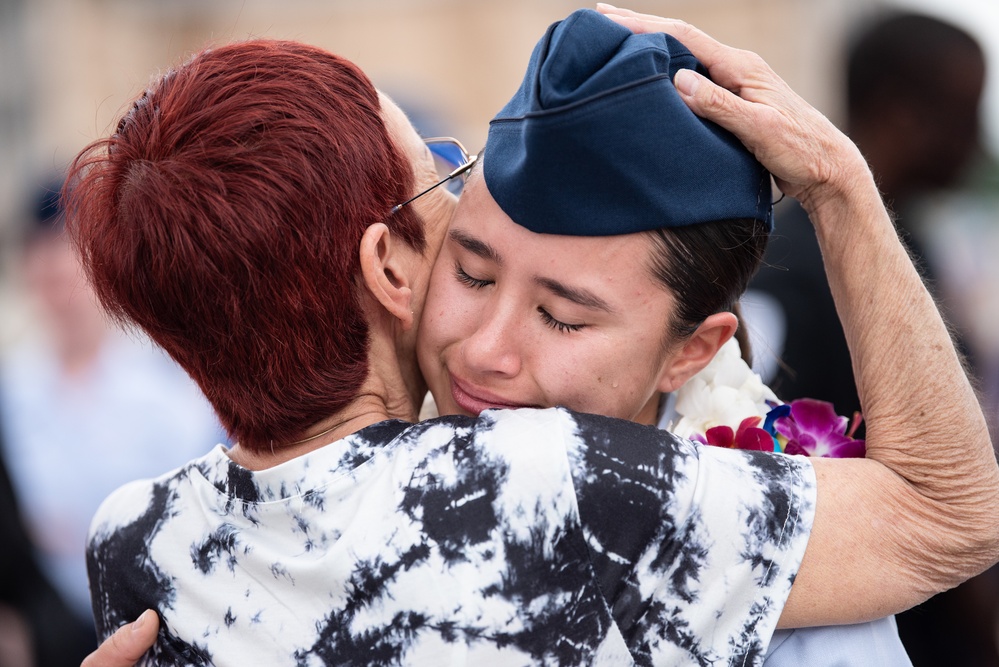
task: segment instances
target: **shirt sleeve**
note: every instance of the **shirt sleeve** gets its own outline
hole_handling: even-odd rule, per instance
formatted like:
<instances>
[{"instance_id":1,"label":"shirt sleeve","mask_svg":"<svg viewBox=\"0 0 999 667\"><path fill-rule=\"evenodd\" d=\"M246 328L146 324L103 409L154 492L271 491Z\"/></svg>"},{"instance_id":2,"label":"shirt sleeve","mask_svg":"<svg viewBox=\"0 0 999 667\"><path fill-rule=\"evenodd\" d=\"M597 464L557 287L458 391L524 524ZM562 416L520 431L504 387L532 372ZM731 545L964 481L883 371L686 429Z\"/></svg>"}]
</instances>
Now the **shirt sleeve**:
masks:
<instances>
[{"instance_id":1,"label":"shirt sleeve","mask_svg":"<svg viewBox=\"0 0 999 667\"><path fill-rule=\"evenodd\" d=\"M601 589L632 654L647 664L760 664L804 554L814 515L816 476L807 458L700 446L654 428L606 418L566 412L574 427L570 458L581 523Z\"/></svg>"},{"instance_id":2,"label":"shirt sleeve","mask_svg":"<svg viewBox=\"0 0 999 667\"><path fill-rule=\"evenodd\" d=\"M169 607L176 594L175 583L151 554L153 538L169 513L173 497L172 480L165 476L157 480L137 480L117 489L101 505L91 524L86 553L89 582L98 641L103 641L122 625L135 620L147 607L161 610ZM178 557L182 558L187 550L177 546Z\"/></svg>"}]
</instances>

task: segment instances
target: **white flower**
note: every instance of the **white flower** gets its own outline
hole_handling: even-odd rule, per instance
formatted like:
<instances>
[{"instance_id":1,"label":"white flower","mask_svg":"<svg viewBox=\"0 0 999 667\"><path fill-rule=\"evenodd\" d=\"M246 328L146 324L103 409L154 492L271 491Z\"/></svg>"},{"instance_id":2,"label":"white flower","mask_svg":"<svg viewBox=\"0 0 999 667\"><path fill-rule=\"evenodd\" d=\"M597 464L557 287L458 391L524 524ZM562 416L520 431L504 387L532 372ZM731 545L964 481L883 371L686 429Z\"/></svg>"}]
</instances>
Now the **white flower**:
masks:
<instances>
[{"instance_id":1,"label":"white flower","mask_svg":"<svg viewBox=\"0 0 999 667\"><path fill-rule=\"evenodd\" d=\"M689 380L678 390L675 409L681 418L672 430L677 435L688 438L695 434L705 434L708 429L720 425L727 425L736 429L742 420L751 416L764 417L770 409L766 401L779 402L776 396L761 379L743 360L737 341L733 338L726 343L707 366Z\"/></svg>"}]
</instances>

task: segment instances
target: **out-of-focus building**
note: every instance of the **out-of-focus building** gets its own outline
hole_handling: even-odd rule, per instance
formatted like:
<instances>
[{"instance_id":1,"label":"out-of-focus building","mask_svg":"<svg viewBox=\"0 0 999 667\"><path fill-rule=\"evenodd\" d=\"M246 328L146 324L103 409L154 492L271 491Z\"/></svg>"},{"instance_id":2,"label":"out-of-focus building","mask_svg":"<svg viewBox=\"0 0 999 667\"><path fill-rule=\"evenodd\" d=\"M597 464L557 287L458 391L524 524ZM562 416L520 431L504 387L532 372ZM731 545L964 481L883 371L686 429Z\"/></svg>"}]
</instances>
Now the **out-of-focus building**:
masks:
<instances>
[{"instance_id":1,"label":"out-of-focus building","mask_svg":"<svg viewBox=\"0 0 999 667\"><path fill-rule=\"evenodd\" d=\"M386 90L421 113L438 112L449 130L474 149L483 144L487 121L516 88L533 45L548 24L585 3L562 0L336 0L321 3L312 0L90 0L5 0L0 6L0 228L9 228L37 176L60 171L79 149L108 129L125 102L140 91L153 73L161 71L207 43L259 36L294 39L314 43L355 60ZM629 4L636 10L687 19L724 41L762 53L809 100L835 115L829 53L854 4L834 0L674 0L670 2L635 1ZM4 323L0 335L10 336L12 324Z\"/></svg>"},{"instance_id":2,"label":"out-of-focus building","mask_svg":"<svg viewBox=\"0 0 999 667\"><path fill-rule=\"evenodd\" d=\"M79 149L106 130L126 100L140 91L150 76L207 43L258 36L298 39L319 45L355 60L385 89L423 109L441 109L453 133L473 147L484 142L486 122L515 89L534 42L548 24L584 4L574 0L332 0L324 3L311 0L70 0L5 0L0 6L0 230L8 228L25 191L38 175L59 172ZM836 64L843 31L859 15L885 3L854 0L634 0L626 4L636 10L686 19L726 42L759 52L807 99L835 119L839 117L840 80ZM976 22L975 5L999 22L999 7L988 11L986 0L891 0L890 4L939 5L980 33L988 20ZM995 146L999 120L985 120ZM988 35L979 34L989 51L999 47Z\"/></svg>"}]
</instances>

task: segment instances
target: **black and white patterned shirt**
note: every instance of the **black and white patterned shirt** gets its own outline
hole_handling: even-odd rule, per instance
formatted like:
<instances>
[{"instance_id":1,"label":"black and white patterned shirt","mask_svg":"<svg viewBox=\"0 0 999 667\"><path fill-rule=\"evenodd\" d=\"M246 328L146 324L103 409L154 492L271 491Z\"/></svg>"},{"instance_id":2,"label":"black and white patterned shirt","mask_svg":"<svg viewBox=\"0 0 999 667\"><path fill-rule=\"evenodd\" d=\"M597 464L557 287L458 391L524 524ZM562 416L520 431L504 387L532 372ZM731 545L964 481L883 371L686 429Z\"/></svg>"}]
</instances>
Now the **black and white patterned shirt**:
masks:
<instances>
[{"instance_id":1,"label":"black and white patterned shirt","mask_svg":"<svg viewBox=\"0 0 999 667\"><path fill-rule=\"evenodd\" d=\"M814 514L815 477L808 459L698 446L654 428L560 409L485 412L478 418L446 417L415 424L382 422L313 452L264 471L252 472L231 463L222 447L165 476L124 486L105 501L91 528L88 563L99 636L103 638L150 606L162 616L160 635L146 664L215 665L680 665L760 665L804 552Z\"/></svg>"}]
</instances>

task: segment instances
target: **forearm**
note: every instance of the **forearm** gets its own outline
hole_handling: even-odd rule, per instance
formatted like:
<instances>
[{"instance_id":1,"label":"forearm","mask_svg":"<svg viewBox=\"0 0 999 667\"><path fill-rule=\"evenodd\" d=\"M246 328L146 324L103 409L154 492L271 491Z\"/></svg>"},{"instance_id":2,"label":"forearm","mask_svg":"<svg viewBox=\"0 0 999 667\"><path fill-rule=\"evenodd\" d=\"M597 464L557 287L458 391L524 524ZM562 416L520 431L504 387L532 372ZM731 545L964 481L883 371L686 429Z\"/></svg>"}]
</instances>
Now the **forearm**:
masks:
<instances>
[{"instance_id":1,"label":"forearm","mask_svg":"<svg viewBox=\"0 0 999 667\"><path fill-rule=\"evenodd\" d=\"M956 500L952 485L939 483L958 471L941 469L941 464L968 466L960 475L989 474L992 480L999 480L983 415L941 315L900 241L866 167L856 166L842 177L850 186L833 185L803 201L815 225L829 281L850 350L859 393L868 425L867 454L918 487L925 496L945 501Z\"/></svg>"},{"instance_id":2,"label":"forearm","mask_svg":"<svg viewBox=\"0 0 999 667\"><path fill-rule=\"evenodd\" d=\"M946 326L900 241L865 165L853 164L842 170L842 179L806 193L802 201L815 224L831 288L850 348L859 394L867 422L867 458L884 466L893 474L865 470L858 473L869 482L860 488L856 503L873 502L887 510L872 516L879 524L870 534L894 546L881 550L858 549L855 553L881 561L857 567L892 568L909 580L898 592L911 594L911 605L986 568L999 556L996 550L999 498L999 476L985 420Z\"/></svg>"}]
</instances>

